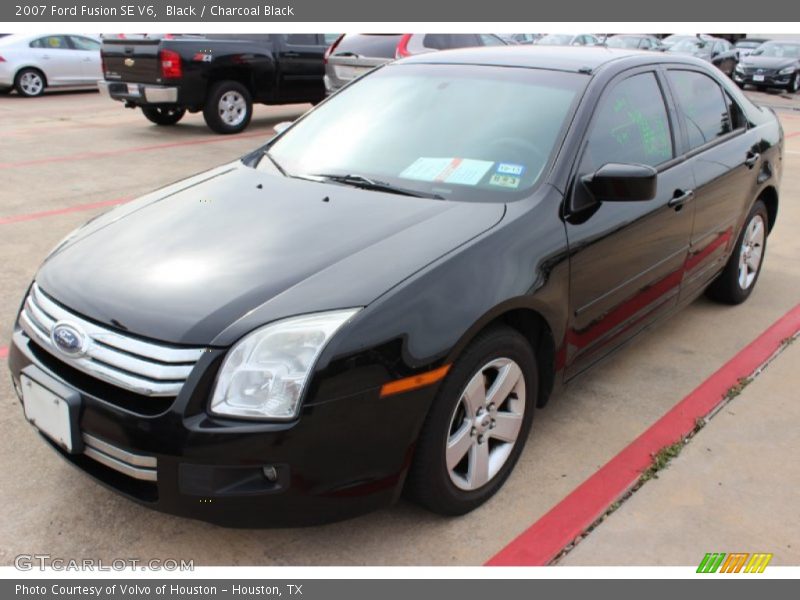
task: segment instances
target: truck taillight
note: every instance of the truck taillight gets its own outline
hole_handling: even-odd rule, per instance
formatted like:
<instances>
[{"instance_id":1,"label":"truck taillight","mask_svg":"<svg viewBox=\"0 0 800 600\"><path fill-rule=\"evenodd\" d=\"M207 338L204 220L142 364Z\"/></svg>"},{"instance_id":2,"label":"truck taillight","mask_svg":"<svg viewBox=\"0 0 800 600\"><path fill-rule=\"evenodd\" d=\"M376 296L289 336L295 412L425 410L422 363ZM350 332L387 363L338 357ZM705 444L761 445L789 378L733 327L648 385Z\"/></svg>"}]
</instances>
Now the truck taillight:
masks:
<instances>
[{"instance_id":1,"label":"truck taillight","mask_svg":"<svg viewBox=\"0 0 800 600\"><path fill-rule=\"evenodd\" d=\"M412 34L403 34L399 41L396 49L396 53L395 58L401 58L406 57L411 55L408 49L408 45Z\"/></svg>"},{"instance_id":2,"label":"truck taillight","mask_svg":"<svg viewBox=\"0 0 800 600\"><path fill-rule=\"evenodd\" d=\"M182 64L180 55L176 51L165 49L161 49L160 54L161 72L162 78L169 79L182 78Z\"/></svg>"},{"instance_id":3,"label":"truck taillight","mask_svg":"<svg viewBox=\"0 0 800 600\"><path fill-rule=\"evenodd\" d=\"M335 49L339 44L346 34L342 34L334 41L332 45L327 48L323 56L323 60L324 64L327 64L329 58Z\"/></svg>"}]
</instances>

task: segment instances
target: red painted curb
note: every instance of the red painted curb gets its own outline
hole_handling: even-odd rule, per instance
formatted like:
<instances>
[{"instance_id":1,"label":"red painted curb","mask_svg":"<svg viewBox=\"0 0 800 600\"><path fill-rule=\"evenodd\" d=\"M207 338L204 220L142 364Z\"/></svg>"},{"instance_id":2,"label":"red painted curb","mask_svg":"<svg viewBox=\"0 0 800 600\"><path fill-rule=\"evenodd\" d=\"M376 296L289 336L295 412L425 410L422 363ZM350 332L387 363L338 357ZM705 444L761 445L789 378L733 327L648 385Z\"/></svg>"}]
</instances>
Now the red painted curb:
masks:
<instances>
[{"instance_id":1,"label":"red painted curb","mask_svg":"<svg viewBox=\"0 0 800 600\"><path fill-rule=\"evenodd\" d=\"M8 355L9 350L8 347L0 347L0 359L3 359L7 357Z\"/></svg>"},{"instance_id":2,"label":"red painted curb","mask_svg":"<svg viewBox=\"0 0 800 600\"><path fill-rule=\"evenodd\" d=\"M69 207L33 213L0 217L0 225L19 222L34 220L41 218L82 211L118 205L128 201L130 197L124 197L111 200L97 202L77 205Z\"/></svg>"},{"instance_id":3,"label":"red painted curb","mask_svg":"<svg viewBox=\"0 0 800 600\"><path fill-rule=\"evenodd\" d=\"M246 134L238 134L234 136L219 136L144 146L125 148L115 150L79 153L63 156L0 163L0 170L59 162L68 162L102 158L127 154L144 152L156 150L167 149L198 144L204 144L225 142L243 138L264 137L266 142L270 132L259 131Z\"/></svg>"},{"instance_id":4,"label":"red painted curb","mask_svg":"<svg viewBox=\"0 0 800 600\"><path fill-rule=\"evenodd\" d=\"M696 419L704 417L723 401L725 393L742 378L750 375L776 352L782 341L800 331L800 304L794 307L689 394L636 439L580 485L548 512L487 562L487 566L541 566L549 564L565 546L572 542L610 506L635 484L643 471L651 464L652 456L662 448L675 442L694 429Z\"/></svg>"}]
</instances>

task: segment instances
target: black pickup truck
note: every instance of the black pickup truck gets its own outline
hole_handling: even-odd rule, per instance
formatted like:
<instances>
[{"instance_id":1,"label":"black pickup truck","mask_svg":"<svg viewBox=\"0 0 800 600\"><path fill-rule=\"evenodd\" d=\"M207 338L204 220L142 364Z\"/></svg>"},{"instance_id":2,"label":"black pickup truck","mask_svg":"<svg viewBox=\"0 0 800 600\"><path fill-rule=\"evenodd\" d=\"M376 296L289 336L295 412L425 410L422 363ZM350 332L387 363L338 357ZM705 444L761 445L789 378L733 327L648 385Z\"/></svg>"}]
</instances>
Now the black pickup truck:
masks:
<instances>
[{"instance_id":1,"label":"black pickup truck","mask_svg":"<svg viewBox=\"0 0 800 600\"><path fill-rule=\"evenodd\" d=\"M140 107L147 118L158 125L175 125L186 113L202 111L207 125L217 133L238 133L245 129L250 121L254 102L267 104L316 103L325 97L323 56L326 49L338 36L330 34L211 34L201 36L195 35L105 39L101 50L104 80L99 82L100 91L132 108Z\"/></svg>"}]
</instances>

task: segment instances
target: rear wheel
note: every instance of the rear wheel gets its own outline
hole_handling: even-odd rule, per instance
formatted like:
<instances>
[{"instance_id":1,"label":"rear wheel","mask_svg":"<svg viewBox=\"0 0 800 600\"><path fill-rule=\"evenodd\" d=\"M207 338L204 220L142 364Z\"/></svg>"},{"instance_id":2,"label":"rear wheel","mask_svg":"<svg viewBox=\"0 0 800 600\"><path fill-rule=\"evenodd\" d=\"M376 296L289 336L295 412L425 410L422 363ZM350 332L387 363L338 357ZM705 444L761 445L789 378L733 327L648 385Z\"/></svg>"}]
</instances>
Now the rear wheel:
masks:
<instances>
[{"instance_id":1,"label":"rear wheel","mask_svg":"<svg viewBox=\"0 0 800 600\"><path fill-rule=\"evenodd\" d=\"M174 106L163 107L143 106L142 111L145 117L150 121L158 125L166 126L175 125L182 119L185 114L185 109Z\"/></svg>"},{"instance_id":2,"label":"rear wheel","mask_svg":"<svg viewBox=\"0 0 800 600\"><path fill-rule=\"evenodd\" d=\"M708 287L708 296L715 300L727 304L739 304L745 301L752 292L756 284L763 262L767 241L768 215L766 207L762 201L758 200L754 205L725 268L715 281Z\"/></svg>"},{"instance_id":3,"label":"rear wheel","mask_svg":"<svg viewBox=\"0 0 800 600\"><path fill-rule=\"evenodd\" d=\"M447 515L459 515L473 510L488 500L505 482L521 453L529 433L535 408L538 385L538 376L535 356L526 339L512 328L498 326L480 335L454 364L439 391L421 432L406 487L407 494L431 511Z\"/></svg>"},{"instance_id":4,"label":"rear wheel","mask_svg":"<svg viewBox=\"0 0 800 600\"><path fill-rule=\"evenodd\" d=\"M37 69L31 68L22 69L16 76L14 87L20 95L28 97L35 97L43 94L46 86L45 78L42 72Z\"/></svg>"},{"instance_id":5,"label":"rear wheel","mask_svg":"<svg viewBox=\"0 0 800 600\"><path fill-rule=\"evenodd\" d=\"M253 107L251 95L245 86L235 81L221 81L212 86L203 109L204 118L209 128L218 133L227 134L238 133L244 130L250 122Z\"/></svg>"}]
</instances>

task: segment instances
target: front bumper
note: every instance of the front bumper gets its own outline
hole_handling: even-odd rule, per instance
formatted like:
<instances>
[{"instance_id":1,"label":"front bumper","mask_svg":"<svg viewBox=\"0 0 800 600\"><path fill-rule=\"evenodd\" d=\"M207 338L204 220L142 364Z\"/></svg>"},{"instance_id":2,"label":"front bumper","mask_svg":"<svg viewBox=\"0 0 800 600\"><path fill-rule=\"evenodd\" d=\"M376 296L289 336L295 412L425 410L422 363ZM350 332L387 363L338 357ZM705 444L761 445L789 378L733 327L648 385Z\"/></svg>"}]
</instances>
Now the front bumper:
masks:
<instances>
[{"instance_id":1,"label":"front bumper","mask_svg":"<svg viewBox=\"0 0 800 600\"><path fill-rule=\"evenodd\" d=\"M734 81L743 85L748 85L783 88L788 88L793 77L793 73L785 75L779 75L775 73L769 74L763 74L743 73L734 71L733 76Z\"/></svg>"},{"instance_id":2,"label":"front bumper","mask_svg":"<svg viewBox=\"0 0 800 600\"><path fill-rule=\"evenodd\" d=\"M110 401L109 386L75 373L16 328L8 359L14 384L19 397L21 372L41 374L75 390L81 398L77 422L83 443L71 454L42 434L43 438L65 459L107 486L140 503L161 511L233 527L276 527L311 525L349 518L393 503L401 492L415 441L435 389L429 388L380 399L378 389L335 399L307 402L295 423L261 423L217 419L204 412L224 350L210 350L201 358L178 396L154 414L147 414L134 403Z\"/></svg>"},{"instance_id":3,"label":"front bumper","mask_svg":"<svg viewBox=\"0 0 800 600\"><path fill-rule=\"evenodd\" d=\"M104 95L112 99L132 103L137 105L164 104L177 104L179 97L179 91L177 87L171 86L160 86L148 84L134 83L126 83L102 80L98 82L98 90Z\"/></svg>"}]
</instances>

